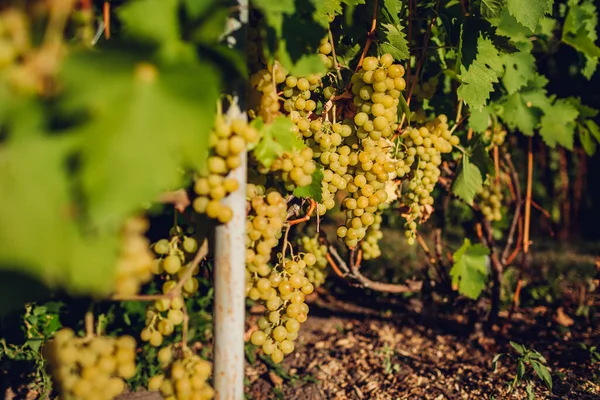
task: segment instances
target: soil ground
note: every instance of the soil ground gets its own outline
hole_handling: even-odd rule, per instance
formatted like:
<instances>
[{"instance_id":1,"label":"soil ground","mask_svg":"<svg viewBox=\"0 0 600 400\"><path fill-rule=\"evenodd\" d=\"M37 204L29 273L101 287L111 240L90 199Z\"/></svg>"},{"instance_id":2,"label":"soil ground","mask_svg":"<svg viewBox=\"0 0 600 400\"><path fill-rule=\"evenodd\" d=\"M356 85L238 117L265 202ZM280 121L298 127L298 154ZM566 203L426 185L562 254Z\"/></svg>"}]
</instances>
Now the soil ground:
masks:
<instances>
[{"instance_id":1,"label":"soil ground","mask_svg":"<svg viewBox=\"0 0 600 400\"><path fill-rule=\"evenodd\" d=\"M252 399L340 399L436 399L526 399L525 382L509 393L507 384L515 377L516 363L509 358L502 358L495 373L491 366L495 354L505 352L517 355L509 344L509 339L536 348L548 361L553 378L553 391L549 391L527 366L526 377L532 378L536 399L600 400L600 365L590 363L590 355L580 347L580 343L600 344L600 326L567 329L556 323L550 310L543 307L513 314L510 322L501 321L498 330L484 333L478 324L470 324L467 318L459 314L444 316L438 314L423 318L423 314L393 306L381 313L381 305L374 307L359 299L353 303L322 295L311 304L311 316L303 328L296 351L284 361L279 373L263 363L254 363L247 367L247 376L250 382L248 393Z\"/></svg>"}]
</instances>

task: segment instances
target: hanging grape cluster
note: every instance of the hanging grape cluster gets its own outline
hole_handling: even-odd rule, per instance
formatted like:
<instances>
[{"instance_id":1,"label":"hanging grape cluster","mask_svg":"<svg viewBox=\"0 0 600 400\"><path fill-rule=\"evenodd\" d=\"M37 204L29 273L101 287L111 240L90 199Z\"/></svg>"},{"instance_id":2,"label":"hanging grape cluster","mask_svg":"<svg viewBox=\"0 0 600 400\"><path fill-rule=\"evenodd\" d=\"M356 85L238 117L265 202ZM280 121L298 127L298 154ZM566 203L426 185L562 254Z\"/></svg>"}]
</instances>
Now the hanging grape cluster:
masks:
<instances>
[{"instance_id":1,"label":"hanging grape cluster","mask_svg":"<svg viewBox=\"0 0 600 400\"><path fill-rule=\"evenodd\" d=\"M256 281L255 288L264 302L266 309L264 316L258 320L258 330L252 333L251 341L254 345L261 346L264 353L270 356L273 362L278 363L282 361L285 355L291 353L294 349L294 341L298 336L300 324L306 321L309 309L305 301L305 295L311 294L314 290L314 286L305 275L305 269L307 265L315 265L316 257L310 253L299 254L286 259L278 253L279 261L273 268L269 276L261 278Z\"/></svg>"},{"instance_id":2,"label":"hanging grape cluster","mask_svg":"<svg viewBox=\"0 0 600 400\"><path fill-rule=\"evenodd\" d=\"M206 214L209 218L217 220L221 223L226 223L230 221L233 215L231 208L221 202L225 197L236 190L240 184L236 179L228 176L230 172L240 166L242 162L241 153L246 152L249 144L255 143L258 139L258 131L242 119L235 119L228 123L222 115L218 114L215 122L215 126L209 137L209 155L207 163L208 174L202 174L195 180L194 191L198 196L194 199L193 206L194 210L201 214Z\"/></svg>"},{"instance_id":3,"label":"hanging grape cluster","mask_svg":"<svg viewBox=\"0 0 600 400\"><path fill-rule=\"evenodd\" d=\"M500 180L493 177L488 176L488 179L477 194L476 200L485 218L491 222L502 220L502 214L501 212L502 202L504 198Z\"/></svg>"},{"instance_id":4,"label":"hanging grape cluster","mask_svg":"<svg viewBox=\"0 0 600 400\"><path fill-rule=\"evenodd\" d=\"M442 162L442 154L452 152L452 146L459 145L459 138L453 135L448 126L446 116L441 113L435 120L419 128L410 127L405 129L398 144L398 151L396 156L398 157L397 172L398 177L406 177L406 182L401 200L408 209L405 215L406 220L405 229L406 236L410 244L414 243L417 225L421 221L426 220L431 213L434 200L431 194L437 183L440 175L440 166Z\"/></svg>"},{"instance_id":5,"label":"hanging grape cluster","mask_svg":"<svg viewBox=\"0 0 600 400\"><path fill-rule=\"evenodd\" d=\"M381 238L382 240L383 234L381 231L382 216L379 212L379 214L375 214L375 220L373 224L367 229L366 237L361 243L361 248L363 252L363 259L368 260L377 258L381 256L381 250L378 243Z\"/></svg>"},{"instance_id":6,"label":"hanging grape cluster","mask_svg":"<svg viewBox=\"0 0 600 400\"><path fill-rule=\"evenodd\" d=\"M182 282L181 294L170 298L166 296L153 302L146 310L146 327L141 331L140 336L142 340L155 347L160 346L163 342L164 337L173 334L175 328L183 323L184 317L185 298L192 296L198 289L199 285L198 280L194 277L200 269L197 265L192 267L191 262L198 248L198 242L192 237L183 235L179 229L175 229L171 239L162 239L154 244L154 251L159 256L154 263L154 273L161 276L162 285L161 290L165 296L174 289L187 274L187 278Z\"/></svg>"},{"instance_id":7,"label":"hanging grape cluster","mask_svg":"<svg viewBox=\"0 0 600 400\"><path fill-rule=\"evenodd\" d=\"M161 373L151 377L148 383L148 390L153 391L160 391L165 400L211 400L214 396L214 391L207 381L211 374L212 370L210 362L204 360L192 352L189 348L185 347L182 350L171 347L164 347L159 350L158 354L158 358L161 365Z\"/></svg>"},{"instance_id":8,"label":"hanging grape cluster","mask_svg":"<svg viewBox=\"0 0 600 400\"><path fill-rule=\"evenodd\" d=\"M121 233L121 247L119 256L117 261L115 283L115 295L124 297L131 296L138 294L142 285L150 281L152 277L152 265L154 261L154 256L150 249L150 242L144 235L148 228L148 220L141 218L131 218L126 221Z\"/></svg>"},{"instance_id":9,"label":"hanging grape cluster","mask_svg":"<svg viewBox=\"0 0 600 400\"><path fill-rule=\"evenodd\" d=\"M305 274L309 281L317 288L321 286L325 281L327 275L326 270L328 263L326 256L328 250L326 245L324 243L320 243L318 235L316 236L302 236L299 243L306 253L314 254L316 261L314 265L307 265L305 268Z\"/></svg>"},{"instance_id":10,"label":"hanging grape cluster","mask_svg":"<svg viewBox=\"0 0 600 400\"><path fill-rule=\"evenodd\" d=\"M78 336L69 328L63 328L55 333L54 338L45 345L45 355L49 362L53 378L62 400L111 400L120 394L126 389L125 380L133 377L136 372L135 359L136 341L130 336L124 336L117 338L96 336L83 338Z\"/></svg>"},{"instance_id":11,"label":"hanging grape cluster","mask_svg":"<svg viewBox=\"0 0 600 400\"><path fill-rule=\"evenodd\" d=\"M488 144L485 150L491 150L495 146L501 147L504 143L506 138L507 132L505 128L500 125L496 125L491 128L486 130L483 134L483 138Z\"/></svg>"},{"instance_id":12,"label":"hanging grape cluster","mask_svg":"<svg viewBox=\"0 0 600 400\"><path fill-rule=\"evenodd\" d=\"M256 286L258 281L263 278L268 277L271 272L270 260L273 250L278 244L287 215L287 203L278 191L271 191L264 196L264 187L250 184L247 187L247 193L250 200L250 210L247 221L246 266L247 296L253 300L267 300Z\"/></svg>"}]
</instances>

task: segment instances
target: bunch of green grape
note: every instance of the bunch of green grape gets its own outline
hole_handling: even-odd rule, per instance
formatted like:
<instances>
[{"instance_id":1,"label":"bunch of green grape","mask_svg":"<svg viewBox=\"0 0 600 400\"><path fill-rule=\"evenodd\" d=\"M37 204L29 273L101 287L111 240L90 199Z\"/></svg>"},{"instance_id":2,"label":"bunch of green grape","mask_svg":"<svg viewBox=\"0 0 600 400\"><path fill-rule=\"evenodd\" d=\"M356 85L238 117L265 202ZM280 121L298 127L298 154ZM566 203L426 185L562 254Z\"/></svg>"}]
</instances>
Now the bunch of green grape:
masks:
<instances>
[{"instance_id":1,"label":"bunch of green grape","mask_svg":"<svg viewBox=\"0 0 600 400\"><path fill-rule=\"evenodd\" d=\"M51 368L51 373L61 400L111 400L122 393L126 389L125 380L133 377L136 372L135 358L136 342L131 336L122 336L117 338L96 336L90 337L77 337L71 328L63 328L55 333L54 338L45 345L44 352Z\"/></svg>"},{"instance_id":2,"label":"bunch of green grape","mask_svg":"<svg viewBox=\"0 0 600 400\"><path fill-rule=\"evenodd\" d=\"M165 400L211 400L214 396L214 391L207 381L212 372L212 367L210 363L192 352L189 348L185 347L179 350L172 347L164 347L159 350L158 356L162 372L150 378L148 382L148 390L153 391L159 391Z\"/></svg>"},{"instance_id":3,"label":"bunch of green grape","mask_svg":"<svg viewBox=\"0 0 600 400\"><path fill-rule=\"evenodd\" d=\"M258 321L258 329L252 333L250 341L255 345L261 346L264 353L270 356L274 363L280 363L286 354L290 354L294 349L294 341L298 336L300 324L306 321L309 309L305 301L305 296L314 292L314 287L305 275L305 268L316 264L316 256L310 253L305 253L285 258L279 253L279 263L274 266L270 275L259 279L255 285L255 289L260 293L260 297L266 308L265 314Z\"/></svg>"},{"instance_id":4,"label":"bunch of green grape","mask_svg":"<svg viewBox=\"0 0 600 400\"><path fill-rule=\"evenodd\" d=\"M396 156L398 160L396 172L399 178L407 177L402 195L402 201L408 208L406 215L405 233L409 244L413 244L415 239L417 224L427 219L433 210L434 199L431 194L437 183L440 175L440 166L442 162L442 154L451 153L453 146L459 145L459 138L453 135L448 126L446 116L442 114L433 121L419 128L408 127L404 131L398 143Z\"/></svg>"},{"instance_id":5,"label":"bunch of green grape","mask_svg":"<svg viewBox=\"0 0 600 400\"><path fill-rule=\"evenodd\" d=\"M505 141L507 133L506 129L504 129L501 125L497 125L485 131L483 135L484 139L489 145L485 148L489 151L495 146L499 147L503 145Z\"/></svg>"},{"instance_id":6,"label":"bunch of green grape","mask_svg":"<svg viewBox=\"0 0 600 400\"><path fill-rule=\"evenodd\" d=\"M258 131L242 119L236 119L228 123L221 114L216 117L215 126L209 137L209 156L207 162L208 173L200 176L195 180L194 191L198 195L193 202L193 209L200 214L205 214L210 218L217 220L221 223L228 223L234 215L231 208L221 202L225 197L236 190L240 184L236 179L228 176L231 171L239 167L242 162L241 153L246 152L249 144L255 143L258 139Z\"/></svg>"},{"instance_id":7,"label":"bunch of green grape","mask_svg":"<svg viewBox=\"0 0 600 400\"><path fill-rule=\"evenodd\" d=\"M389 140L397 127L397 110L401 93L406 87L406 82L403 77L405 72L402 66L394 63L393 57L386 53L379 58L366 56L359 71L352 76L353 105L357 108L353 120L355 127L353 135L346 138L345 142L356 156L350 156L351 162L345 175L347 195L342 204L346 214L345 224L337 229L337 236L343 239L348 247L354 247L365 238L368 229L375 221L375 215L380 205L388 202L388 194L386 190L386 183L395 176L397 160L392 157L393 143Z\"/></svg>"},{"instance_id":8,"label":"bunch of green grape","mask_svg":"<svg viewBox=\"0 0 600 400\"><path fill-rule=\"evenodd\" d=\"M266 123L272 122L280 113L281 107L277 90L277 85L282 83L286 80L288 73L279 63L275 63L266 68L260 70L251 75L250 80L250 85L252 90L250 94L250 104L257 116L261 117Z\"/></svg>"},{"instance_id":9,"label":"bunch of green grape","mask_svg":"<svg viewBox=\"0 0 600 400\"><path fill-rule=\"evenodd\" d=\"M263 186L249 184L247 187L250 209L247 220L246 265L247 296L256 301L262 298L255 284L264 277L269 276L272 268L270 262L273 249L278 245L287 216L287 203L281 194L276 191L271 191L265 195Z\"/></svg>"},{"instance_id":10,"label":"bunch of green grape","mask_svg":"<svg viewBox=\"0 0 600 400\"><path fill-rule=\"evenodd\" d=\"M148 228L148 221L143 218L130 218L125 223L121 233L121 243L119 256L117 261L115 281L115 295L124 297L131 296L138 294L142 286L153 278L152 269L154 257L150 249L150 242L144 235Z\"/></svg>"},{"instance_id":11,"label":"bunch of green grape","mask_svg":"<svg viewBox=\"0 0 600 400\"><path fill-rule=\"evenodd\" d=\"M305 235L301 237L299 245L300 244L304 252L312 254L316 257L316 261L314 265L307 265L305 268L305 274L309 281L316 287L320 287L325 281L327 275L326 270L328 263L326 256L327 254L327 247L324 243L320 243L318 235L314 236L309 236Z\"/></svg>"},{"instance_id":12,"label":"bunch of green grape","mask_svg":"<svg viewBox=\"0 0 600 400\"><path fill-rule=\"evenodd\" d=\"M166 295L178 285L183 277L187 274L187 278L182 284L180 294L171 298L166 297L156 300L146 310L146 327L141 331L140 336L143 341L148 342L154 347L158 347L163 343L164 337L173 334L175 328L183 323L184 317L185 298L189 297L197 292L199 285L198 280L194 277L199 271L199 266L192 267L190 263L198 248L198 242L192 237L183 235L177 230L170 240L162 239L154 244L154 251L159 256L154 263L154 274L160 275L162 282L161 292Z\"/></svg>"},{"instance_id":13,"label":"bunch of green grape","mask_svg":"<svg viewBox=\"0 0 600 400\"><path fill-rule=\"evenodd\" d=\"M502 202L504 198L500 181L492 177L488 176L486 183L482 186L481 190L477 193L477 202L485 218L491 222L502 220L502 214L501 212Z\"/></svg>"},{"instance_id":14,"label":"bunch of green grape","mask_svg":"<svg viewBox=\"0 0 600 400\"><path fill-rule=\"evenodd\" d=\"M437 76L433 76L424 82L417 82L414 87L412 95L415 97L418 102L423 102L423 100L428 100L432 99L436 91L439 81Z\"/></svg>"},{"instance_id":15,"label":"bunch of green grape","mask_svg":"<svg viewBox=\"0 0 600 400\"><path fill-rule=\"evenodd\" d=\"M383 236L381 229L382 216L380 212L375 214L375 220L373 224L368 228L365 238L360 244L363 252L363 259L368 260L377 258L381 256L381 251L378 242Z\"/></svg>"}]
</instances>

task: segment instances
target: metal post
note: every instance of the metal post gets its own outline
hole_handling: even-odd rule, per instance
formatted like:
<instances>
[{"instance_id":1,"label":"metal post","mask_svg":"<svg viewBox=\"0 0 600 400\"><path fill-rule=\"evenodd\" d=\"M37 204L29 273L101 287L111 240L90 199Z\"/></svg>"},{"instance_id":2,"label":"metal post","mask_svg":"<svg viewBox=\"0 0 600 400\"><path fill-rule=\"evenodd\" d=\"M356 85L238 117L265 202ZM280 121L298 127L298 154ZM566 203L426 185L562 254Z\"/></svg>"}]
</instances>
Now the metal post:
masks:
<instances>
[{"instance_id":1,"label":"metal post","mask_svg":"<svg viewBox=\"0 0 600 400\"><path fill-rule=\"evenodd\" d=\"M232 172L231 176L236 178L239 183L238 190L230 194L223 202L233 210L233 218L229 223L219 226L216 231L214 281L215 294L214 313L214 384L216 400L242 400L244 396L244 339L245 317L245 253L246 231L246 194L247 164L246 153L241 153L242 162L240 167ZM248 17L248 0L237 0L239 8L238 18L229 20L226 36L228 45L244 52L245 38ZM234 101L227 113L228 118L245 118L243 97L246 89L240 86L234 96Z\"/></svg>"}]
</instances>

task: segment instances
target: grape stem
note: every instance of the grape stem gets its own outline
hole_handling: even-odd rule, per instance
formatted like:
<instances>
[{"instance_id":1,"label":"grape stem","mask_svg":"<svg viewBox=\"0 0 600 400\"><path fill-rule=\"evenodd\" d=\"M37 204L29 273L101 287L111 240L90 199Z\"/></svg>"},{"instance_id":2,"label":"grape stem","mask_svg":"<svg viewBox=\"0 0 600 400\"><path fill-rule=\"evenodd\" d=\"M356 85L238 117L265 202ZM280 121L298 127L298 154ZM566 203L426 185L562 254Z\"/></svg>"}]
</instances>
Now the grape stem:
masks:
<instances>
[{"instance_id":1,"label":"grape stem","mask_svg":"<svg viewBox=\"0 0 600 400\"><path fill-rule=\"evenodd\" d=\"M377 21L378 0L374 0L374 10L373 14L371 27L367 35L367 39L360 58L357 65L355 73L359 71L362 65L364 59L369 49L371 44L372 44L375 33Z\"/></svg>"},{"instance_id":2,"label":"grape stem","mask_svg":"<svg viewBox=\"0 0 600 400\"><path fill-rule=\"evenodd\" d=\"M364 288L368 288L376 291L390 293L403 293L420 291L422 287L422 282L418 281L407 281L406 284L393 284L374 281L369 279L360 273L358 264L356 262L352 267L352 272L348 267L347 263L342 259L334 246L330 245L328 247L328 256L330 253L339 265L339 270L343 270L348 272L345 274L339 274L340 271L335 271L342 277L347 279L349 278L355 280L358 285ZM362 257L362 252L363 251L359 250L355 260L359 261ZM327 257L329 261L332 257Z\"/></svg>"},{"instance_id":3,"label":"grape stem","mask_svg":"<svg viewBox=\"0 0 600 400\"><path fill-rule=\"evenodd\" d=\"M328 28L328 32L329 40L331 45L332 51L333 65L336 71L339 82L342 82L343 80L340 69L337 59L334 42L333 35L330 28Z\"/></svg>"},{"instance_id":4,"label":"grape stem","mask_svg":"<svg viewBox=\"0 0 600 400\"><path fill-rule=\"evenodd\" d=\"M94 304L90 305L90 309L85 313L84 319L84 323L86 335L86 339L91 339L94 335L94 320L93 305Z\"/></svg>"},{"instance_id":5,"label":"grape stem","mask_svg":"<svg viewBox=\"0 0 600 400\"><path fill-rule=\"evenodd\" d=\"M183 188L178 190L164 193L159 196L158 199L159 202L167 204L172 204L175 208L175 209L181 213L183 213L187 207L191 204L191 202L187 193Z\"/></svg>"},{"instance_id":6,"label":"grape stem","mask_svg":"<svg viewBox=\"0 0 600 400\"><path fill-rule=\"evenodd\" d=\"M187 348L189 324L189 316L187 308L187 305L184 304L184 307L182 308L183 316L182 335L181 344L182 348Z\"/></svg>"},{"instance_id":7,"label":"grape stem","mask_svg":"<svg viewBox=\"0 0 600 400\"><path fill-rule=\"evenodd\" d=\"M407 97L407 105L411 106L410 105L411 98L415 88L420 71L424 63L426 57L429 42L433 26L435 23L439 14L440 0L437 0L435 7L435 14L430 23L426 32L424 40L423 49L420 57L417 64L413 80L412 80ZM406 114L403 114L401 121L398 127L397 131L400 131L402 128L406 119Z\"/></svg>"},{"instance_id":8,"label":"grape stem","mask_svg":"<svg viewBox=\"0 0 600 400\"><path fill-rule=\"evenodd\" d=\"M311 215L314 211L316 209L316 205L317 205L316 201L312 199L309 199L310 203L310 204L309 208L307 212L304 216L294 220L288 221L288 225L291 226L301 223L309 221L311 217Z\"/></svg>"}]
</instances>

